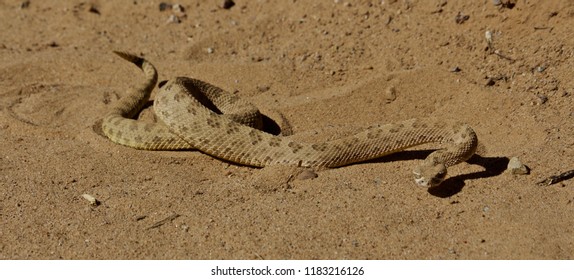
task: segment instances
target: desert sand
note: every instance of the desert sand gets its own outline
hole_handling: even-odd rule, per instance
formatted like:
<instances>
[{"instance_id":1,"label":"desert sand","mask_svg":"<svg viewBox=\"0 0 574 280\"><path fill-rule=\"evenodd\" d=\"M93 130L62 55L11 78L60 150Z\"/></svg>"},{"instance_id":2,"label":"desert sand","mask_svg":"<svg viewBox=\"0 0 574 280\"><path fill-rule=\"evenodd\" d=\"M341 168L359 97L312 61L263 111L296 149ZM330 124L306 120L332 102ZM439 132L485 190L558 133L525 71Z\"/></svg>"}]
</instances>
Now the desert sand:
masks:
<instances>
[{"instance_id":1,"label":"desert sand","mask_svg":"<svg viewBox=\"0 0 574 280\"><path fill-rule=\"evenodd\" d=\"M574 168L574 1L538 1L454 1L440 0L302 1L237 1L232 8L221 8L222 1L179 1L161 11L159 1L106 1L0 0L0 196L0 259L570 259L574 257L574 178L550 185L537 182ZM416 186L411 170L439 145L429 144L364 163L318 172L316 179L291 178L277 170L233 165L197 151L141 151L115 144L100 134L101 117L131 88L144 79L140 70L112 53L114 49L143 55L157 67L161 81L184 75L214 84L254 103L277 124L288 123L294 138L306 142L324 141L357 132L369 126L415 118L433 117L465 121L475 130L481 143L477 154L467 162L450 168L447 180L434 190ZM518 157L530 170L529 175L515 175L505 171L511 157ZM92 204L83 195L94 197L99 202Z\"/></svg>"}]
</instances>

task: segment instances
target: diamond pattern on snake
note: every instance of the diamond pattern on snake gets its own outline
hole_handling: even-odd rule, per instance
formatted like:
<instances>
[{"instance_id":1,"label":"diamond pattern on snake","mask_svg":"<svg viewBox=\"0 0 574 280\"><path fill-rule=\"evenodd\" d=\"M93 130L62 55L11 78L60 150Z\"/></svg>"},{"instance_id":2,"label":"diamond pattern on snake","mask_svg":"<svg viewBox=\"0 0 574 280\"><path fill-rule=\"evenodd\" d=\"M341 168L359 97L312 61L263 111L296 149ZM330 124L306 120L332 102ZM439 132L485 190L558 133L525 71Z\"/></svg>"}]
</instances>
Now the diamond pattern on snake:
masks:
<instances>
[{"instance_id":1,"label":"diamond pattern on snake","mask_svg":"<svg viewBox=\"0 0 574 280\"><path fill-rule=\"evenodd\" d=\"M306 143L293 141L288 138L270 134L261 130L262 120L258 109L248 102L220 88L200 80L184 77L177 77L160 86L153 107L160 122L154 124L142 122L134 119L148 101L158 77L155 67L145 59L125 52L114 52L119 56L139 67L145 75L145 80L140 86L129 89L127 94L118 101L103 119L102 128L105 135L113 142L138 149L153 150L170 150L195 149L217 158L243 165L262 167L274 165L282 165L312 168L316 169L340 167L381 157L419 145L432 142L441 144L442 148L431 153L413 171L416 184L425 187L432 187L440 185L446 177L447 167L466 161L475 153L478 142L477 136L471 127L462 122L432 118L412 119L394 123L374 125L356 134L339 139L318 143Z\"/></svg>"}]
</instances>

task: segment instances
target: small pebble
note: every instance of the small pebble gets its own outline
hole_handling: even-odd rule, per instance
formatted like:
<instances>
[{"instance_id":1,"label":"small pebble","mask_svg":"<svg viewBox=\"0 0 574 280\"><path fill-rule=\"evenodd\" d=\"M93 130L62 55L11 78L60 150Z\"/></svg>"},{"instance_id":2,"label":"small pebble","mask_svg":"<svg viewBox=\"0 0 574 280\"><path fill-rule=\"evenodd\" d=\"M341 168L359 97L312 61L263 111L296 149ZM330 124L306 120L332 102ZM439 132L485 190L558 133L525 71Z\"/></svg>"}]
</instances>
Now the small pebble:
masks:
<instances>
[{"instance_id":1,"label":"small pebble","mask_svg":"<svg viewBox=\"0 0 574 280\"><path fill-rule=\"evenodd\" d=\"M90 5L89 9L87 10L90 12L95 14L100 15L100 11L93 5Z\"/></svg>"},{"instance_id":2,"label":"small pebble","mask_svg":"<svg viewBox=\"0 0 574 280\"><path fill-rule=\"evenodd\" d=\"M172 7L172 5L164 2L161 2L159 5L159 9L160 11L164 11L168 9L171 9Z\"/></svg>"},{"instance_id":3,"label":"small pebble","mask_svg":"<svg viewBox=\"0 0 574 280\"><path fill-rule=\"evenodd\" d=\"M25 9L29 7L30 3L30 1L28 0L21 2L20 7L21 9Z\"/></svg>"},{"instance_id":4,"label":"small pebble","mask_svg":"<svg viewBox=\"0 0 574 280\"><path fill-rule=\"evenodd\" d=\"M235 4L236 3L232 0L224 0L222 4L219 6L224 9L228 9L232 8Z\"/></svg>"},{"instance_id":5,"label":"small pebble","mask_svg":"<svg viewBox=\"0 0 574 280\"><path fill-rule=\"evenodd\" d=\"M397 91L395 87L393 86L391 86L387 88L384 93L384 102L387 104L389 104L396 100L397 96Z\"/></svg>"},{"instance_id":6,"label":"small pebble","mask_svg":"<svg viewBox=\"0 0 574 280\"><path fill-rule=\"evenodd\" d=\"M459 12L455 18L455 22L458 24L461 24L468 20L471 17L467 15L463 15L463 14Z\"/></svg>"},{"instance_id":7,"label":"small pebble","mask_svg":"<svg viewBox=\"0 0 574 280\"><path fill-rule=\"evenodd\" d=\"M257 86L257 90L261 93L266 92L270 89L270 86L266 85L260 85L262 86Z\"/></svg>"},{"instance_id":8,"label":"small pebble","mask_svg":"<svg viewBox=\"0 0 574 280\"><path fill-rule=\"evenodd\" d=\"M184 7L182 5L178 4L173 4L172 6L172 10L177 13L184 13L185 11Z\"/></svg>"},{"instance_id":9,"label":"small pebble","mask_svg":"<svg viewBox=\"0 0 574 280\"><path fill-rule=\"evenodd\" d=\"M541 105L547 102L548 101L548 97L546 95L540 94L535 95L537 96L539 100L538 101L538 105Z\"/></svg>"},{"instance_id":10,"label":"small pebble","mask_svg":"<svg viewBox=\"0 0 574 280\"><path fill-rule=\"evenodd\" d=\"M90 205L95 206L99 205L100 203L97 199L92 196L88 194L82 194L82 197L88 201L89 201Z\"/></svg>"},{"instance_id":11,"label":"small pebble","mask_svg":"<svg viewBox=\"0 0 574 280\"><path fill-rule=\"evenodd\" d=\"M451 67L450 72L452 72L456 73L461 71L461 69L457 66L456 66L452 68Z\"/></svg>"},{"instance_id":12,"label":"small pebble","mask_svg":"<svg viewBox=\"0 0 574 280\"><path fill-rule=\"evenodd\" d=\"M494 0L492 1L495 6L498 6L502 4L501 1L502 0Z\"/></svg>"},{"instance_id":13,"label":"small pebble","mask_svg":"<svg viewBox=\"0 0 574 280\"><path fill-rule=\"evenodd\" d=\"M486 86L494 86L496 82L495 81L494 79L489 77L486 82L485 85Z\"/></svg>"},{"instance_id":14,"label":"small pebble","mask_svg":"<svg viewBox=\"0 0 574 280\"><path fill-rule=\"evenodd\" d=\"M167 23L179 23L177 24L181 23L181 19L177 16L172 14L173 15L170 15L167 21Z\"/></svg>"},{"instance_id":15,"label":"small pebble","mask_svg":"<svg viewBox=\"0 0 574 280\"><path fill-rule=\"evenodd\" d=\"M492 32L488 30L485 33L485 38L487 41L487 43L491 44L492 42Z\"/></svg>"},{"instance_id":16,"label":"small pebble","mask_svg":"<svg viewBox=\"0 0 574 280\"><path fill-rule=\"evenodd\" d=\"M212 54L214 52L214 48L210 47L209 47L206 49L207 53Z\"/></svg>"},{"instance_id":17,"label":"small pebble","mask_svg":"<svg viewBox=\"0 0 574 280\"><path fill-rule=\"evenodd\" d=\"M519 175L524 175L529 174L529 168L525 165L516 157L512 157L509 162L506 170L512 174Z\"/></svg>"}]
</instances>

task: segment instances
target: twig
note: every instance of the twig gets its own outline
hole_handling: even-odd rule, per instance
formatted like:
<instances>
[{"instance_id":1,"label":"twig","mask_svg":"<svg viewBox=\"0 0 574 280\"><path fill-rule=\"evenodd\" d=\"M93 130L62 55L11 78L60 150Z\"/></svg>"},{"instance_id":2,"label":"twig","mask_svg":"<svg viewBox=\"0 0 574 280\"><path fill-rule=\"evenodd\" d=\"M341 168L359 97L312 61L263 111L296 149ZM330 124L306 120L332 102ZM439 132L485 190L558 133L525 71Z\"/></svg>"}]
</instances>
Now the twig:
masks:
<instances>
[{"instance_id":1,"label":"twig","mask_svg":"<svg viewBox=\"0 0 574 280\"><path fill-rule=\"evenodd\" d=\"M163 225L164 224L168 222L172 221L180 216L180 214L174 214L162 220L155 223L147 229L149 230L150 229L156 228Z\"/></svg>"},{"instance_id":2,"label":"twig","mask_svg":"<svg viewBox=\"0 0 574 280\"><path fill-rule=\"evenodd\" d=\"M507 56L502 54L499 50L495 50L493 53L500 57L504 59L506 59L512 62L516 61L510 57Z\"/></svg>"},{"instance_id":3,"label":"twig","mask_svg":"<svg viewBox=\"0 0 574 280\"><path fill-rule=\"evenodd\" d=\"M574 170L570 170L568 171L567 171L558 175L552 176L549 177L537 183L539 185L550 185L555 184L559 182L573 178L574 178Z\"/></svg>"}]
</instances>

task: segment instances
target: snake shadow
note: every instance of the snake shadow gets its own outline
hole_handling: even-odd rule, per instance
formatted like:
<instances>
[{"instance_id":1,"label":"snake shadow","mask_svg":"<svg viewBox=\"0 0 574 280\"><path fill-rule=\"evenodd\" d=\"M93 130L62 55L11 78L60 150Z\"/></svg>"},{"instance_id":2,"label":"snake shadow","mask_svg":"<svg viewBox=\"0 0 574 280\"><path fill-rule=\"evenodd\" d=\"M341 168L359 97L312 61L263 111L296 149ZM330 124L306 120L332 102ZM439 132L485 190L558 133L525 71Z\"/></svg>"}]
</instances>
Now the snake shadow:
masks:
<instances>
[{"instance_id":1,"label":"snake shadow","mask_svg":"<svg viewBox=\"0 0 574 280\"><path fill-rule=\"evenodd\" d=\"M466 163L482 166L485 170L467 174L463 174L452 177L448 177L443 183L438 186L429 188L428 191L431 195L442 198L447 198L459 193L464 188L466 180L470 180L497 176L503 173L507 168L509 158L505 157L485 157L475 154ZM368 162L374 162L381 163L394 161L423 160L434 150L417 150L415 151L403 151L370 161Z\"/></svg>"}]
</instances>

